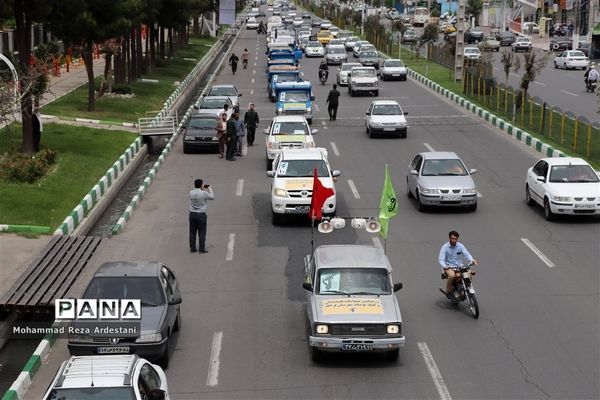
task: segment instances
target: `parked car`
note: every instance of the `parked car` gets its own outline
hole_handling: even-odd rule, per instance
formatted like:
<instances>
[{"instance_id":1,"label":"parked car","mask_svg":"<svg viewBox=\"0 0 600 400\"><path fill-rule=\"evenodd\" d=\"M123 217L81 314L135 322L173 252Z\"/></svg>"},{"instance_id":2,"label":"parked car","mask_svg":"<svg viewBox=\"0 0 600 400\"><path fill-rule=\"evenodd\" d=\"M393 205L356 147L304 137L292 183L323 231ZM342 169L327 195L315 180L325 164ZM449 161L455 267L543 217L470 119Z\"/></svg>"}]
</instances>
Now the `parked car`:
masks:
<instances>
[{"instance_id":1,"label":"parked car","mask_svg":"<svg viewBox=\"0 0 600 400\"><path fill-rule=\"evenodd\" d=\"M516 38L515 42L512 43L512 51L515 52L523 51L526 52L531 51L532 47L532 45L531 40L527 37L526 37L521 36Z\"/></svg>"},{"instance_id":2,"label":"parked car","mask_svg":"<svg viewBox=\"0 0 600 400\"><path fill-rule=\"evenodd\" d=\"M229 97L225 96L205 96L200 103L197 108L200 113L207 114L214 114L215 116L223 109L225 104L229 105L227 113L229 119L233 112L233 104Z\"/></svg>"},{"instance_id":3,"label":"parked car","mask_svg":"<svg viewBox=\"0 0 600 400\"><path fill-rule=\"evenodd\" d=\"M534 166L528 169L526 179L525 196L527 204L531 206L538 204L544 208L544 215L547 220L553 220L557 214L577 215L581 216L588 215L600 215L600 183L599 174L584 159L572 157L555 157L553 158L544 158L536 162Z\"/></svg>"},{"instance_id":4,"label":"parked car","mask_svg":"<svg viewBox=\"0 0 600 400\"><path fill-rule=\"evenodd\" d=\"M169 342L172 332L178 331L181 326L181 306L182 299L178 282L173 272L164 264L154 261L113 261L103 263L98 269L87 286L82 297L86 299L140 299L142 308L139 335L107 336L90 335L83 333L68 335L68 348L71 355L118 354L137 354L166 368L169 362ZM81 320L75 320L72 327L77 328L86 323ZM118 326L124 321L116 320L106 323Z\"/></svg>"},{"instance_id":5,"label":"parked car","mask_svg":"<svg viewBox=\"0 0 600 400\"><path fill-rule=\"evenodd\" d=\"M526 35L535 34L539 34L540 30L539 31L539 27L536 23L532 22L524 22L522 28L523 35L524 34L528 34Z\"/></svg>"},{"instance_id":6,"label":"parked car","mask_svg":"<svg viewBox=\"0 0 600 400\"><path fill-rule=\"evenodd\" d=\"M374 137L376 134L381 135L393 134L401 138L406 138L408 126L405 116L406 114L397 102L392 100L377 100L372 102L365 116L365 123L366 131L369 137Z\"/></svg>"},{"instance_id":7,"label":"parked car","mask_svg":"<svg viewBox=\"0 0 600 400\"><path fill-rule=\"evenodd\" d=\"M397 59L384 59L381 69L381 77L383 81L396 79L404 81L408 80L407 79L407 68L401 60Z\"/></svg>"},{"instance_id":8,"label":"parked car","mask_svg":"<svg viewBox=\"0 0 600 400\"><path fill-rule=\"evenodd\" d=\"M194 113L190 117L183 131L183 153L188 153L194 150L213 150L218 151L219 144L215 129L218 118L215 114L209 114Z\"/></svg>"},{"instance_id":9,"label":"parked car","mask_svg":"<svg viewBox=\"0 0 600 400\"><path fill-rule=\"evenodd\" d=\"M564 51L565 50L572 50L572 42L573 41L568 38L564 37L556 37L558 38L553 38L550 42L549 46L549 50L556 52Z\"/></svg>"},{"instance_id":10,"label":"parked car","mask_svg":"<svg viewBox=\"0 0 600 400\"><path fill-rule=\"evenodd\" d=\"M500 49L500 41L498 41L495 37L491 36L484 38L484 40L479 43L478 46L481 51L497 51L497 53Z\"/></svg>"},{"instance_id":11,"label":"parked car","mask_svg":"<svg viewBox=\"0 0 600 400\"><path fill-rule=\"evenodd\" d=\"M423 152L416 155L408 166L407 181L407 189L409 197L416 199L416 206L419 211L424 211L427 206L442 206L465 207L471 211L477 210L477 191L471 175L478 172L474 169L469 170L455 152Z\"/></svg>"},{"instance_id":12,"label":"parked car","mask_svg":"<svg viewBox=\"0 0 600 400\"><path fill-rule=\"evenodd\" d=\"M464 35L465 43L470 44L476 44L480 42L484 39L484 32L481 30L473 28L473 29L468 30Z\"/></svg>"},{"instance_id":13,"label":"parked car","mask_svg":"<svg viewBox=\"0 0 600 400\"><path fill-rule=\"evenodd\" d=\"M496 35L496 40L498 40L499 41L501 46L510 46L514 43L516 38L514 34L513 33L509 31L504 31L506 32L500 32L500 33Z\"/></svg>"},{"instance_id":14,"label":"parked car","mask_svg":"<svg viewBox=\"0 0 600 400\"><path fill-rule=\"evenodd\" d=\"M578 50L567 50L569 51L564 51L556 56L554 59L554 68L575 69L580 67L583 71L588 66L589 62L588 58L586 57L584 53Z\"/></svg>"},{"instance_id":15,"label":"parked car","mask_svg":"<svg viewBox=\"0 0 600 400\"><path fill-rule=\"evenodd\" d=\"M114 399L135 400L146 400L151 398L150 393L163 393L165 400L170 400L166 375L162 368L136 355L105 355L101 356L73 356L63 362L43 397L44 400Z\"/></svg>"}]
</instances>

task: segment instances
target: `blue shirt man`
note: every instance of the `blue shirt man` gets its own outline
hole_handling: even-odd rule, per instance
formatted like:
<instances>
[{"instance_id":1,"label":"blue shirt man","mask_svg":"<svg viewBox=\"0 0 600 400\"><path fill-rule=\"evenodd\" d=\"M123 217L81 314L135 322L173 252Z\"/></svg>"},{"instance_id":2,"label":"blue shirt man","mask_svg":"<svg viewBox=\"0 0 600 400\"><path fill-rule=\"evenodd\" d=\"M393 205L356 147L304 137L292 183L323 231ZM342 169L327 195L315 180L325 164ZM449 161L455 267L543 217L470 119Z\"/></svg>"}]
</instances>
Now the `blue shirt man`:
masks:
<instances>
[{"instance_id":1,"label":"blue shirt man","mask_svg":"<svg viewBox=\"0 0 600 400\"><path fill-rule=\"evenodd\" d=\"M463 244L458 242L459 233L455 231L449 231L449 241L443 245L440 250L438 260L440 265L447 275L446 290L440 289L448 297L453 290L453 283L456 273L453 269L465 263L465 261L478 265L478 261L474 259Z\"/></svg>"}]
</instances>

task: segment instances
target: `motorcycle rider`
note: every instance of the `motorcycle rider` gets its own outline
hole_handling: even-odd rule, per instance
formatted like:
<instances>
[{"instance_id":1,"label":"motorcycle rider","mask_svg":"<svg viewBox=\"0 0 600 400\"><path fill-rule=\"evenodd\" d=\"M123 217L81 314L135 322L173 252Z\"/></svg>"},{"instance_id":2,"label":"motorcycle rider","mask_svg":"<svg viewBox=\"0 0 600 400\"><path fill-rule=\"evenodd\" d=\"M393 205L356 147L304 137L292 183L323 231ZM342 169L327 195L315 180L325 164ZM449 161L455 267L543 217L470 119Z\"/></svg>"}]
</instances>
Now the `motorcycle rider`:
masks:
<instances>
[{"instance_id":1,"label":"motorcycle rider","mask_svg":"<svg viewBox=\"0 0 600 400\"><path fill-rule=\"evenodd\" d=\"M322 73L325 75L325 80L327 80L328 76L328 66L326 62L322 60L319 66L319 78L320 78ZM323 70L325 72L322 72Z\"/></svg>"},{"instance_id":2,"label":"motorcycle rider","mask_svg":"<svg viewBox=\"0 0 600 400\"><path fill-rule=\"evenodd\" d=\"M453 230L449 232L449 241L442 245L439 254L438 260L443 272L444 272L447 277L446 288L445 292L441 287L440 289L449 299L453 291L453 283L455 276L460 272L457 272L459 266L463 263L465 258L471 264L478 265L478 261L474 259L462 243L458 242L459 234L457 231Z\"/></svg>"},{"instance_id":3,"label":"motorcycle rider","mask_svg":"<svg viewBox=\"0 0 600 400\"><path fill-rule=\"evenodd\" d=\"M599 75L599 74L595 68L595 65L592 64L588 70L586 72L584 76L586 85L586 88L589 88L591 83L593 82L597 82Z\"/></svg>"},{"instance_id":4,"label":"motorcycle rider","mask_svg":"<svg viewBox=\"0 0 600 400\"><path fill-rule=\"evenodd\" d=\"M244 48L244 49L242 53L242 57L243 69L247 69L247 67L249 59L249 53L247 49L248 48Z\"/></svg>"}]
</instances>

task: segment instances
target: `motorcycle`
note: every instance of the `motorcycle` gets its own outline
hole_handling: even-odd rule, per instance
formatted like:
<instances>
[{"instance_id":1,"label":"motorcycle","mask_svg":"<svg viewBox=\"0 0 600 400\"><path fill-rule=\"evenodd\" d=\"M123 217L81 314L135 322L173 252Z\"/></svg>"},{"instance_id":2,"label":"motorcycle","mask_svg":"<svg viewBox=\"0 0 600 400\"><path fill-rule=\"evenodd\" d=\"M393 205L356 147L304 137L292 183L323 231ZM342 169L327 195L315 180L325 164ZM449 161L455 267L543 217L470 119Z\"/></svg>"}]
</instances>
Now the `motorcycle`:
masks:
<instances>
[{"instance_id":1,"label":"motorcycle","mask_svg":"<svg viewBox=\"0 0 600 400\"><path fill-rule=\"evenodd\" d=\"M458 305L461 302L466 300L468 304L468 307L474 319L478 319L479 315L479 308L475 293L475 291L471 277L476 274L469 268L474 264L470 263L468 264L462 265L455 269L456 273L453 283L453 292L447 295L441 287L440 290L454 305ZM442 279L447 279L446 273L442 271Z\"/></svg>"},{"instance_id":2,"label":"motorcycle","mask_svg":"<svg viewBox=\"0 0 600 400\"><path fill-rule=\"evenodd\" d=\"M328 71L326 70L319 70L319 79L322 85L325 85L326 82L328 77Z\"/></svg>"},{"instance_id":3,"label":"motorcycle","mask_svg":"<svg viewBox=\"0 0 600 400\"><path fill-rule=\"evenodd\" d=\"M592 92L592 94L595 90L597 85L597 81L595 80L587 80L586 83L586 91L588 92Z\"/></svg>"}]
</instances>

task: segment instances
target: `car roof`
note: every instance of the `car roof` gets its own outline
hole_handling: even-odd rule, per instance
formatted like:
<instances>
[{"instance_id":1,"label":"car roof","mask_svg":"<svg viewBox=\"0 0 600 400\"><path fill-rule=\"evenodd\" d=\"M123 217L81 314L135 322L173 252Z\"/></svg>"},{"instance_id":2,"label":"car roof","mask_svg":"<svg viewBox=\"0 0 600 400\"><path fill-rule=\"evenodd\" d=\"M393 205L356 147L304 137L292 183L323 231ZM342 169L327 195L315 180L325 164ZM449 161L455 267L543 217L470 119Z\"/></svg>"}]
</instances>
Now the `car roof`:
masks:
<instances>
[{"instance_id":1,"label":"car roof","mask_svg":"<svg viewBox=\"0 0 600 400\"><path fill-rule=\"evenodd\" d=\"M574 157L552 157L550 158L543 158L542 160L546 161L547 162L551 165L589 165L589 163L583 159L582 158Z\"/></svg>"},{"instance_id":2,"label":"car roof","mask_svg":"<svg viewBox=\"0 0 600 400\"><path fill-rule=\"evenodd\" d=\"M54 386L56 388L81 388L96 387L114 387L131 386L132 382L134 367L140 358L136 355L95 355L91 356L73 356L68 360L64 362L59 373L60 374Z\"/></svg>"},{"instance_id":3,"label":"car roof","mask_svg":"<svg viewBox=\"0 0 600 400\"><path fill-rule=\"evenodd\" d=\"M198 119L210 119L215 120L218 118L216 114L212 113L200 112L196 112L191 115L191 118Z\"/></svg>"},{"instance_id":4,"label":"car roof","mask_svg":"<svg viewBox=\"0 0 600 400\"><path fill-rule=\"evenodd\" d=\"M384 60L384 62L388 61L399 62L397 61L403 62L399 59L392 58L388 58Z\"/></svg>"},{"instance_id":5,"label":"car roof","mask_svg":"<svg viewBox=\"0 0 600 400\"><path fill-rule=\"evenodd\" d=\"M376 101L372 101L371 105L399 105L399 103L397 101L393 100L374 100Z\"/></svg>"},{"instance_id":6,"label":"car roof","mask_svg":"<svg viewBox=\"0 0 600 400\"><path fill-rule=\"evenodd\" d=\"M437 151L433 152L426 152L418 153L425 159L455 159L453 158L459 159L458 155L454 152L448 152Z\"/></svg>"},{"instance_id":7,"label":"car roof","mask_svg":"<svg viewBox=\"0 0 600 400\"><path fill-rule=\"evenodd\" d=\"M229 97L227 96L206 96L203 98L203 102L205 100L216 100L231 101Z\"/></svg>"},{"instance_id":8,"label":"car roof","mask_svg":"<svg viewBox=\"0 0 600 400\"><path fill-rule=\"evenodd\" d=\"M102 264L94 275L94 277L105 277L110 276L114 277L121 276L157 276L160 269L163 265L161 262L153 261L113 261L109 262L106 262Z\"/></svg>"},{"instance_id":9,"label":"car roof","mask_svg":"<svg viewBox=\"0 0 600 400\"><path fill-rule=\"evenodd\" d=\"M225 88L223 87L230 88L235 88L235 85L231 84L216 84L211 87L211 90L215 88Z\"/></svg>"},{"instance_id":10,"label":"car roof","mask_svg":"<svg viewBox=\"0 0 600 400\"><path fill-rule=\"evenodd\" d=\"M327 160L327 150L323 148L313 148L311 149L281 149L281 160Z\"/></svg>"},{"instance_id":11,"label":"car roof","mask_svg":"<svg viewBox=\"0 0 600 400\"><path fill-rule=\"evenodd\" d=\"M355 267L377 267L384 268L391 270L389 262L382 250L375 246L361 245L321 245L315 251L315 258L318 268L337 267L346 267L350 268Z\"/></svg>"},{"instance_id":12,"label":"car roof","mask_svg":"<svg viewBox=\"0 0 600 400\"><path fill-rule=\"evenodd\" d=\"M287 116L283 115L285 116L276 116L273 118L273 122L287 122L285 121L294 122L306 122L306 121L305 117L301 116Z\"/></svg>"}]
</instances>

